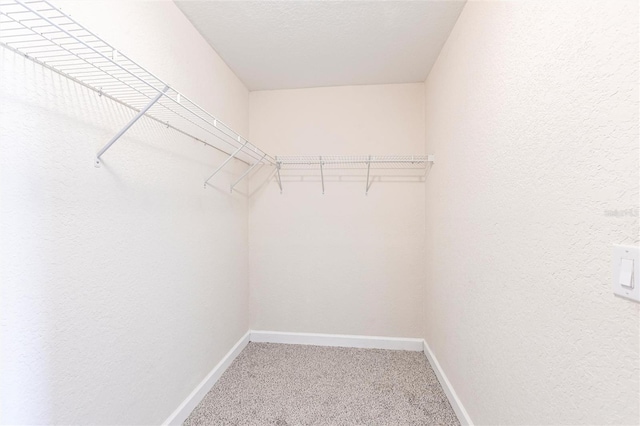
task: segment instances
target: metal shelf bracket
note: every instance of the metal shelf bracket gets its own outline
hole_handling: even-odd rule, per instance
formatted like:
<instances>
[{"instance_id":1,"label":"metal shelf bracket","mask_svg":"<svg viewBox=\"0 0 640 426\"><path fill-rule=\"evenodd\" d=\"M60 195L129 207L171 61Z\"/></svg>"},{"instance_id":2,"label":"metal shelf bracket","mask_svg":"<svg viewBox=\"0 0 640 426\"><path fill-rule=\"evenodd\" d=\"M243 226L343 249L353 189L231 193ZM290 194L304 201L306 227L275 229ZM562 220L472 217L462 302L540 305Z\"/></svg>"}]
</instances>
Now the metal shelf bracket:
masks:
<instances>
[{"instance_id":1,"label":"metal shelf bracket","mask_svg":"<svg viewBox=\"0 0 640 426\"><path fill-rule=\"evenodd\" d=\"M204 187L205 189L208 184L209 186L209 180L225 167L227 163L229 163L248 143L248 141L245 141L242 145L233 152L204 182Z\"/></svg>"},{"instance_id":2,"label":"metal shelf bracket","mask_svg":"<svg viewBox=\"0 0 640 426\"><path fill-rule=\"evenodd\" d=\"M367 165L367 175L366 188L365 195L368 195L369 187L370 189L369 179L370 173L371 159L371 155L368 156Z\"/></svg>"},{"instance_id":3,"label":"metal shelf bracket","mask_svg":"<svg viewBox=\"0 0 640 426\"><path fill-rule=\"evenodd\" d=\"M279 161L277 155L275 158L276 162L276 166L277 182L279 186L280 190L280 194L282 194L283 193L281 177L280 172L281 166L281 162Z\"/></svg>"},{"instance_id":4,"label":"metal shelf bracket","mask_svg":"<svg viewBox=\"0 0 640 426\"><path fill-rule=\"evenodd\" d=\"M94 167L101 167L100 159L103 154L125 133L143 116L144 116L151 107L166 93L170 86L165 86L163 90L160 92L142 109L102 148L98 152L95 159Z\"/></svg>"},{"instance_id":5,"label":"metal shelf bracket","mask_svg":"<svg viewBox=\"0 0 640 426\"><path fill-rule=\"evenodd\" d=\"M263 164L263 161L266 156L266 154L264 154L260 160L256 162L247 169L234 183L230 185L230 193L233 193L234 187L248 175L254 168L260 164Z\"/></svg>"},{"instance_id":6,"label":"metal shelf bracket","mask_svg":"<svg viewBox=\"0 0 640 426\"><path fill-rule=\"evenodd\" d=\"M319 156L320 163L319 161L320 167L321 178L322 186L322 193L324 196L325 192L324 178L323 171L323 165L322 156Z\"/></svg>"}]
</instances>

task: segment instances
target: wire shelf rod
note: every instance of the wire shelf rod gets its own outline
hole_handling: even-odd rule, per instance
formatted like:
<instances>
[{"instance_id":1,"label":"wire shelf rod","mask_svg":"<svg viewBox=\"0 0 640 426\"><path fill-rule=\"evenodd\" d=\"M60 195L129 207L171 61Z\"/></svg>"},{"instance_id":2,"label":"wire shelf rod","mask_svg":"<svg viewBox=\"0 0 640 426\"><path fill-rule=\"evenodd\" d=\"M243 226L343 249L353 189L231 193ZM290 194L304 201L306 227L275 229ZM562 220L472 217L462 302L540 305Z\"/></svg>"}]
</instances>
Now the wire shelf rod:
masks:
<instances>
[{"instance_id":1,"label":"wire shelf rod","mask_svg":"<svg viewBox=\"0 0 640 426\"><path fill-rule=\"evenodd\" d=\"M318 165L322 163L323 165L332 164L358 164L367 165L370 163L371 165L380 164L406 163L415 164L422 164L428 162L425 160L370 160L372 161L363 160L347 161L343 160L305 161L296 161L278 160L283 165Z\"/></svg>"}]
</instances>

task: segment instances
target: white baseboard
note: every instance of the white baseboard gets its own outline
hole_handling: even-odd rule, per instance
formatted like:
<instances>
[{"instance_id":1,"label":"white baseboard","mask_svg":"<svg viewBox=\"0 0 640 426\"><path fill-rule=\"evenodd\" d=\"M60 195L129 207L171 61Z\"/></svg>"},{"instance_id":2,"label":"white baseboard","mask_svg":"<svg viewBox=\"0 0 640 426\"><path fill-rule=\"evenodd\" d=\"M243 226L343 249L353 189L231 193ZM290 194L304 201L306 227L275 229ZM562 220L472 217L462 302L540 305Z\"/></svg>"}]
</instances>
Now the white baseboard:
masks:
<instances>
[{"instance_id":1,"label":"white baseboard","mask_svg":"<svg viewBox=\"0 0 640 426\"><path fill-rule=\"evenodd\" d=\"M424 348L424 352L436 375L447 397L461 424L464 425L473 426L471 419L461 402L452 386L438 362L435 356L427 344L426 340L423 340Z\"/></svg>"},{"instance_id":2,"label":"white baseboard","mask_svg":"<svg viewBox=\"0 0 640 426\"><path fill-rule=\"evenodd\" d=\"M269 343L278 343L308 345L343 347L402 350L415 351L423 351L423 339L411 338L378 337L374 336L343 335L308 333L295 333L251 330L250 341L254 342Z\"/></svg>"},{"instance_id":3,"label":"white baseboard","mask_svg":"<svg viewBox=\"0 0 640 426\"><path fill-rule=\"evenodd\" d=\"M194 390L169 417L162 425L181 425L218 380L233 361L247 345L250 340L250 331L248 331L233 347Z\"/></svg>"},{"instance_id":4,"label":"white baseboard","mask_svg":"<svg viewBox=\"0 0 640 426\"><path fill-rule=\"evenodd\" d=\"M340 335L309 333L295 333L268 331L250 330L244 335L194 390L166 420L162 425L181 425L182 423L210 390L234 360L246 346L250 342L294 344L324 346L419 351L424 352L461 424L474 426L469 416L448 379L425 340L416 338L403 338L368 336L350 335Z\"/></svg>"}]
</instances>

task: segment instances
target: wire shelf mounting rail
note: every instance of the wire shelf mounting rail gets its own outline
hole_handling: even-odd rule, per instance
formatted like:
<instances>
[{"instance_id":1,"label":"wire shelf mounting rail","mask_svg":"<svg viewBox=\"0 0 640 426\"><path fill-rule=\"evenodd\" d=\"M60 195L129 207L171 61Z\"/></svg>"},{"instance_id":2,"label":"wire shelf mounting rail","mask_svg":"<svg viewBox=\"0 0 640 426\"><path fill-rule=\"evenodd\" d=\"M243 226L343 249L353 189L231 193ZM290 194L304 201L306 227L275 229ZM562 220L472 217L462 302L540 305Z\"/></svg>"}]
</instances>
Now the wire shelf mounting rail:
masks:
<instances>
[{"instance_id":1,"label":"wire shelf mounting rail","mask_svg":"<svg viewBox=\"0 0 640 426\"><path fill-rule=\"evenodd\" d=\"M229 156L205 182L205 188L211 178L223 168L230 160L235 158L250 166L243 178L258 164L276 164L274 159L239 135L227 125L83 26L47 1L43 0L0 0L0 45L27 58L92 90L99 94L129 108L137 113L96 155L95 166L100 167L100 158L140 117L145 116L222 152ZM231 190L237 185L238 181L231 185Z\"/></svg>"},{"instance_id":2,"label":"wire shelf mounting rail","mask_svg":"<svg viewBox=\"0 0 640 426\"><path fill-rule=\"evenodd\" d=\"M322 184L322 193L325 194L324 175L324 169L366 169L366 189L365 194L368 194L371 185L370 176L371 169L413 169L422 170L427 168L427 165L434 162L434 155L408 156L340 156L332 155L330 156L275 156L276 174L276 180L282 194L282 182L280 170L287 170L314 169L319 170Z\"/></svg>"}]
</instances>

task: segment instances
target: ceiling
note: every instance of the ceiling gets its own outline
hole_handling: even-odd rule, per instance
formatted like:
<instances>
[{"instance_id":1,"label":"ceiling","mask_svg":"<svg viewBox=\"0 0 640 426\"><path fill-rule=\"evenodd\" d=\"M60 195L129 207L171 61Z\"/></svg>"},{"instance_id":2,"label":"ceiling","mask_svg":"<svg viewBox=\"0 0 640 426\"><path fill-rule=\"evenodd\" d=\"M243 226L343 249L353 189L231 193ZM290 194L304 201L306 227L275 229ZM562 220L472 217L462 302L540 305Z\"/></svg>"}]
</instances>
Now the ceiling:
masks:
<instances>
[{"instance_id":1,"label":"ceiling","mask_svg":"<svg viewBox=\"0 0 640 426\"><path fill-rule=\"evenodd\" d=\"M264 90L349 85L420 82L425 80L464 5L464 0L433 1L429 0L415 1L184 1L175 0L177 5L196 28L250 90Z\"/></svg>"}]
</instances>

